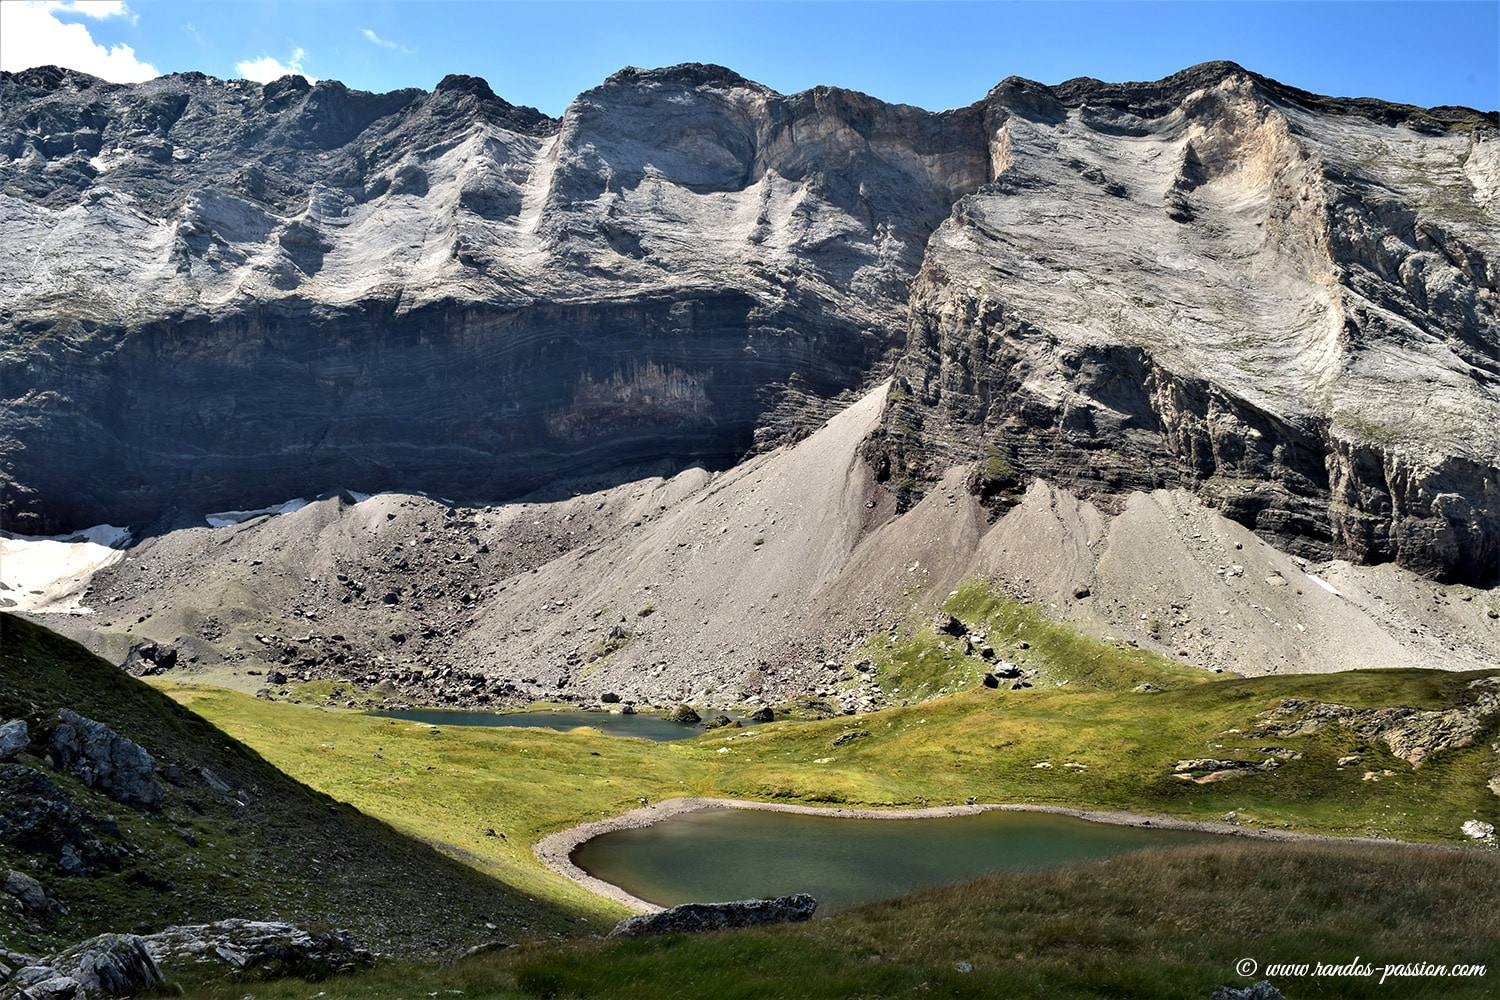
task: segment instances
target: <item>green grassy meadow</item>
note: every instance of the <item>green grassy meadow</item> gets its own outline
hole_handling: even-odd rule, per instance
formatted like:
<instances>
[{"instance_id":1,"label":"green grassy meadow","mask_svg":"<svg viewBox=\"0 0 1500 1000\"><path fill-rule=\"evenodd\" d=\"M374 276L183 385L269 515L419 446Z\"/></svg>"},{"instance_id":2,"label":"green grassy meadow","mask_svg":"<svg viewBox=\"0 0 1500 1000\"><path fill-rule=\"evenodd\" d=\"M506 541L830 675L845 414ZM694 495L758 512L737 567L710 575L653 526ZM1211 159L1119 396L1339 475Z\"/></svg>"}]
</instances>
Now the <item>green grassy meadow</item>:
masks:
<instances>
[{"instance_id":1,"label":"green grassy meadow","mask_svg":"<svg viewBox=\"0 0 1500 1000\"><path fill-rule=\"evenodd\" d=\"M1472 962L1496 967L1490 978L1374 980L1309 974L1276 980L1287 996L1490 996L1500 969L1500 853L1470 844L1459 828L1470 818L1500 824L1500 799L1486 785L1500 770L1500 716L1490 716L1477 739L1414 766L1338 724L1298 736L1254 736L1262 715L1289 698L1367 708L1447 709L1474 700L1473 675L1411 670L1252 678L1198 671L1130 647L1090 639L978 583L951 595L944 608L1032 673L1030 689L986 688L979 682L988 665L927 625L873 639L850 655L870 660L878 684L915 703L865 715L720 730L667 744L609 736L589 727L570 732L429 725L260 699L230 691L155 678L153 686L283 773L330 800L498 881L523 919L503 936L516 946L456 961L395 959L337 982L337 996L646 997L692 994L732 997L1056 996L1205 997L1219 984L1248 985L1235 962ZM1244 828L1392 840L1391 844L1224 839L1223 844L1165 850L940 888L795 926L620 943L599 938L625 911L543 868L530 849L541 836L654 801L685 796L742 798L823 806L899 808L995 801L1118 811L1197 821L1232 818ZM1201 785L1172 776L1179 759L1261 759L1276 750L1279 767ZM247 984L201 980L185 970L178 976L188 996L243 997ZM311 996L307 982L254 983L257 998ZM870 734L835 747L834 740L854 728Z\"/></svg>"},{"instance_id":2,"label":"green grassy meadow","mask_svg":"<svg viewBox=\"0 0 1500 1000\"><path fill-rule=\"evenodd\" d=\"M1369 708L1400 705L1439 709L1460 702L1475 675L1405 670L1247 679L1198 671L1147 653L1085 638L975 584L949 599L948 611L994 637L1026 634L1036 686L1025 690L989 689L975 682L953 695L868 715L725 730L667 744L612 737L587 727L563 735L545 730L444 727L268 702L221 689L160 682L161 690L257 751L288 775L531 893L547 895L607 920L621 911L540 867L528 847L547 833L628 810L641 799L720 796L827 806L897 808L960 804L970 800L1128 811L1195 821L1216 820L1233 811L1242 827L1456 844L1465 841L1459 827L1466 820L1500 821L1499 799L1485 785L1500 768L1495 743L1500 719L1492 719L1485 738L1435 756L1419 768L1335 725L1313 735L1269 739L1248 736L1260 715L1289 697ZM1191 758L1260 759L1259 748L1269 745L1302 754L1271 771L1200 785L1172 776L1177 761ZM904 642L872 651L880 677L910 677L937 640L924 627ZM944 673L983 674L981 661L966 657ZM834 748L838 735L858 727L871 735ZM1360 766L1338 767L1339 758L1358 754ZM1162 690L1149 694L1133 690L1147 681Z\"/></svg>"}]
</instances>

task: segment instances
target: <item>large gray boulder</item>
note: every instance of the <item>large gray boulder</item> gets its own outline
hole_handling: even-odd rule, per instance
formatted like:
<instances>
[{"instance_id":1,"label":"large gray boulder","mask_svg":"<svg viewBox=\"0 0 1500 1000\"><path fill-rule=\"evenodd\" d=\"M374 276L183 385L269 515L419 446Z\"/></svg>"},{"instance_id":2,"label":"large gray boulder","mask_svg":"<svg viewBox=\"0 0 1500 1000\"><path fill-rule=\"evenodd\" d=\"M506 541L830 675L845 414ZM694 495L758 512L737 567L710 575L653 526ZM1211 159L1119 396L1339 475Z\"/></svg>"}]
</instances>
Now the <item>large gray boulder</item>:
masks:
<instances>
[{"instance_id":1,"label":"large gray boulder","mask_svg":"<svg viewBox=\"0 0 1500 1000\"><path fill-rule=\"evenodd\" d=\"M225 964L237 976L271 979L292 976L315 980L373 965L373 955L341 930L313 933L288 923L234 918L207 924L175 926L144 938L145 947L158 962L171 966L185 964Z\"/></svg>"},{"instance_id":2,"label":"large gray boulder","mask_svg":"<svg viewBox=\"0 0 1500 1000\"><path fill-rule=\"evenodd\" d=\"M50 910L50 904L40 883L32 877L20 872L12 870L6 872L0 883L0 890L17 899L25 910L33 914L41 914Z\"/></svg>"},{"instance_id":3,"label":"large gray boulder","mask_svg":"<svg viewBox=\"0 0 1500 1000\"><path fill-rule=\"evenodd\" d=\"M7 997L13 996L18 1000L86 1000L86 994L81 984L73 978L56 974L50 967L33 966L19 970L7 985L14 993L7 992Z\"/></svg>"},{"instance_id":4,"label":"large gray boulder","mask_svg":"<svg viewBox=\"0 0 1500 1000\"><path fill-rule=\"evenodd\" d=\"M154 775L155 760L145 749L99 722L85 718L68 709L58 711L60 725L53 731L51 743L58 755L62 767L75 773L91 787L126 805L149 810L156 810L162 802L163 788Z\"/></svg>"},{"instance_id":5,"label":"large gray boulder","mask_svg":"<svg viewBox=\"0 0 1500 1000\"><path fill-rule=\"evenodd\" d=\"M48 964L58 975L75 981L86 993L113 996L132 996L160 986L164 981L159 968L139 935L106 933L79 943L50 960Z\"/></svg>"},{"instance_id":6,"label":"large gray boulder","mask_svg":"<svg viewBox=\"0 0 1500 1000\"><path fill-rule=\"evenodd\" d=\"M680 905L655 913L639 915L620 921L608 936L612 938L645 936L674 933L694 933L749 926L805 921L811 918L818 904L810 894L800 893L767 900L746 900L730 902Z\"/></svg>"},{"instance_id":7,"label":"large gray boulder","mask_svg":"<svg viewBox=\"0 0 1500 1000\"><path fill-rule=\"evenodd\" d=\"M17 719L0 725L0 762L11 760L24 750L29 743L29 733L26 721Z\"/></svg>"}]
</instances>

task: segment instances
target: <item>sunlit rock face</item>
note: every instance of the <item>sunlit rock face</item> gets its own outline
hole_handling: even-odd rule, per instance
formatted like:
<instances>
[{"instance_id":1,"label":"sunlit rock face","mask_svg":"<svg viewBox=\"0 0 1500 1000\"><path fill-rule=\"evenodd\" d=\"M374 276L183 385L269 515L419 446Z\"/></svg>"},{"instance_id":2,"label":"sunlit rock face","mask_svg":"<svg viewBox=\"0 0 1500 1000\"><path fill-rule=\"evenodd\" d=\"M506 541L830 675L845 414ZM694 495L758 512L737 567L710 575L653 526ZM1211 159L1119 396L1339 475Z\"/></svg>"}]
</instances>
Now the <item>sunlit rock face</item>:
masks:
<instances>
[{"instance_id":1,"label":"sunlit rock face","mask_svg":"<svg viewBox=\"0 0 1500 1000\"><path fill-rule=\"evenodd\" d=\"M1500 330L1496 315L1500 257L1495 210L1500 165L1494 115L1459 120L1464 113L1332 100L1296 92L1228 65L1215 63L1148 86L1073 82L1053 90L1007 80L984 103L996 180L961 200L932 238L912 295L910 334L885 438L873 452L889 480L920 484L958 461L978 461L972 485L1001 509L1035 476L1068 486L1114 508L1133 490L1184 487L1267 538L1306 556L1394 562L1438 579L1493 582L1500 567Z\"/></svg>"},{"instance_id":2,"label":"sunlit rock face","mask_svg":"<svg viewBox=\"0 0 1500 1000\"><path fill-rule=\"evenodd\" d=\"M566 477L629 478L698 463L716 469L809 433L875 383L896 374L884 419L862 452L889 489L914 502L954 464L975 463L969 485L998 511L1037 476L1083 492L1108 508L1138 488L1183 487L1292 551L1399 563L1435 578L1491 581L1500 562L1500 338L1496 321L1498 153L1495 115L1315 97L1221 63L1150 84L1004 82L976 105L939 115L828 87L785 97L717 66L623 71L576 99L560 121L505 102L474 77L379 96L289 77L266 86L186 74L123 87L64 70L36 69L0 78L0 478L4 527L36 533L270 504L335 488L420 490L467 500L501 500Z\"/></svg>"}]
</instances>

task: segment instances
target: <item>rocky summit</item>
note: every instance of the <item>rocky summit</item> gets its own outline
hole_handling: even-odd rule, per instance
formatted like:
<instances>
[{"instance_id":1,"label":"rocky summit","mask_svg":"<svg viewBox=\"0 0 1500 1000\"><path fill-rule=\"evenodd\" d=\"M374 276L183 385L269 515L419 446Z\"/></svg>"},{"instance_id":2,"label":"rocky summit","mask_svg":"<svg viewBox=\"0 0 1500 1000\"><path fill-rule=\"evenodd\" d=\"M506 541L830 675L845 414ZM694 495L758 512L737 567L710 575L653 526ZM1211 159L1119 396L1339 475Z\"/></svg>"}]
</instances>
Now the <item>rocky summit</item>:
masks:
<instances>
[{"instance_id":1,"label":"rocky summit","mask_svg":"<svg viewBox=\"0 0 1500 1000\"><path fill-rule=\"evenodd\" d=\"M250 658L309 675L402 677L424 700L520 702L574 689L655 699L817 690L825 668L913 596L980 574L1096 628L1200 664L1257 672L1416 663L1459 668L1494 662L1494 609L1423 583L1491 588L1500 572L1500 120L1495 113L1310 95L1228 63L1206 63L1153 83L1003 81L975 105L936 114L827 86L783 96L719 66L625 69L576 99L559 121L507 102L471 76L380 96L290 76L265 86L184 73L124 87L61 69L35 69L0 77L0 520L26 536L127 523L144 542L69 585L111 614L74 633L114 658L168 669L143 644L196 664Z\"/></svg>"}]
</instances>

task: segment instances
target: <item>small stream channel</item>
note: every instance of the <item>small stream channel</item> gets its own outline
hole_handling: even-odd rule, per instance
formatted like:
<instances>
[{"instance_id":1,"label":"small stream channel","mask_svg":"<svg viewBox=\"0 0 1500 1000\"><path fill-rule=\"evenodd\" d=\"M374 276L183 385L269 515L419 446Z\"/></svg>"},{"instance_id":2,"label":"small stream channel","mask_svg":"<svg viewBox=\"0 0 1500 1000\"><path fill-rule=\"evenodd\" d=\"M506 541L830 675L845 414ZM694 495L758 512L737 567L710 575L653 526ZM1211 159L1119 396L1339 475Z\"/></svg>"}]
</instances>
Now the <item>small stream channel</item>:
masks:
<instances>
[{"instance_id":1,"label":"small stream channel","mask_svg":"<svg viewBox=\"0 0 1500 1000\"><path fill-rule=\"evenodd\" d=\"M975 815L916 819L859 819L739 809L716 809L680 815L650 826L607 833L580 844L572 853L573 863L595 877L614 884L641 899L661 905L768 897L806 891L819 900L819 917L859 905L986 874L1032 870L1074 861L1100 859L1133 850L1211 842L1214 834L1105 824L1061 815L995 810Z\"/></svg>"}]
</instances>

